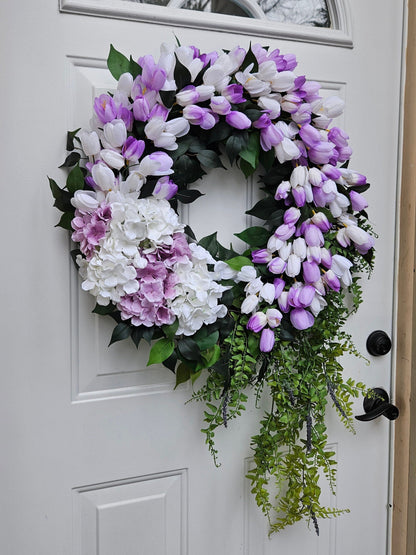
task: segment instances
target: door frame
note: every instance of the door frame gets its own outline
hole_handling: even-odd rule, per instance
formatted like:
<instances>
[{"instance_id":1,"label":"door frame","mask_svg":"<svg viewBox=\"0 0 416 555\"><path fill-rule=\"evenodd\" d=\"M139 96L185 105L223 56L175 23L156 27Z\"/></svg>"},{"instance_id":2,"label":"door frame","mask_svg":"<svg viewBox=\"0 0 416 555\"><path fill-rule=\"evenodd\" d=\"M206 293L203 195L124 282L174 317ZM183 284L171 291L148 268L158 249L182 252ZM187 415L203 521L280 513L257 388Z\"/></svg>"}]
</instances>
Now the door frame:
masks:
<instances>
[{"instance_id":1,"label":"door frame","mask_svg":"<svg viewBox=\"0 0 416 555\"><path fill-rule=\"evenodd\" d=\"M416 72L412 71L416 66L416 0L408 0L403 31L403 61L404 67L403 76L402 143L401 153L402 163L398 181L401 186L399 201L399 215L397 229L397 243L398 247L397 266L396 296L397 324L395 332L396 338L396 358L395 401L400 409L400 418L395 422L394 441L394 454L392 538L391 555L414 555L416 551L416 536L415 532L416 514L416 278L415 274L416 260L416 117L416 102L414 94L416 87Z\"/></svg>"}]
</instances>

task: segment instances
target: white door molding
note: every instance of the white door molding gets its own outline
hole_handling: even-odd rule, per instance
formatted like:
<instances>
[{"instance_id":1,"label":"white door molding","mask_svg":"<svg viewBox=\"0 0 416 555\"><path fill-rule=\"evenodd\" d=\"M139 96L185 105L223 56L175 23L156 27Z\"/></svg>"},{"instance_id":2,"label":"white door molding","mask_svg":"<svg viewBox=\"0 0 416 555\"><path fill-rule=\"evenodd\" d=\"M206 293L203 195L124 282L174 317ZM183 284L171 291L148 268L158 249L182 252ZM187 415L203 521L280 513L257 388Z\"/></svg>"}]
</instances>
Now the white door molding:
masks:
<instances>
[{"instance_id":1,"label":"white door molding","mask_svg":"<svg viewBox=\"0 0 416 555\"><path fill-rule=\"evenodd\" d=\"M84 14L101 17L121 19L197 29L214 30L226 32L275 38L349 48L353 47L351 20L348 0L327 0L329 12L333 28L324 28L283 23L263 19L247 18L206 12L202 18L200 13L189 10L181 10L174 7L167 7L144 4L122 0L60 0L60 11L66 13ZM250 11L253 7L250 2Z\"/></svg>"}]
</instances>

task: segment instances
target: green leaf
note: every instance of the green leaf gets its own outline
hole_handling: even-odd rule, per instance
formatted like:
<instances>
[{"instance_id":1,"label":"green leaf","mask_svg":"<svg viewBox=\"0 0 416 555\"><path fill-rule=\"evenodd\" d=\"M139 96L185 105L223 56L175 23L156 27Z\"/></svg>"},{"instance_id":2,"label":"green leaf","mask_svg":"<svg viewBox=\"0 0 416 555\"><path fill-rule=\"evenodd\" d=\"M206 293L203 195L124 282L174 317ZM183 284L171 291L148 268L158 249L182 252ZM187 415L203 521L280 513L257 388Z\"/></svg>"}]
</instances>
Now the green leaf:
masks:
<instances>
[{"instance_id":1,"label":"green leaf","mask_svg":"<svg viewBox=\"0 0 416 555\"><path fill-rule=\"evenodd\" d=\"M188 204L193 202L198 198L204 194L199 191L200 190L195 189L187 190L189 189L185 189L183 190L178 192L175 196L175 198L184 204Z\"/></svg>"},{"instance_id":2,"label":"green leaf","mask_svg":"<svg viewBox=\"0 0 416 555\"><path fill-rule=\"evenodd\" d=\"M260 150L259 133L254 132L249 135L249 139L247 145L239 154L240 158L246 161L255 170L258 166L259 154Z\"/></svg>"},{"instance_id":3,"label":"green leaf","mask_svg":"<svg viewBox=\"0 0 416 555\"><path fill-rule=\"evenodd\" d=\"M231 134L233 130L226 122L221 121L213 127L208 133L208 144L224 142Z\"/></svg>"},{"instance_id":4,"label":"green leaf","mask_svg":"<svg viewBox=\"0 0 416 555\"><path fill-rule=\"evenodd\" d=\"M159 93L162 101L165 107L170 108L172 107L175 101L176 95L176 90L168 91L164 91L160 90Z\"/></svg>"},{"instance_id":5,"label":"green leaf","mask_svg":"<svg viewBox=\"0 0 416 555\"><path fill-rule=\"evenodd\" d=\"M64 212L61 217L59 221L55 226L56 227L62 227L62 228L67 230L72 231L72 228L71 223L74 216L74 212Z\"/></svg>"},{"instance_id":6,"label":"green leaf","mask_svg":"<svg viewBox=\"0 0 416 555\"><path fill-rule=\"evenodd\" d=\"M240 271L243 266L253 266L253 262L248 258L243 256L237 256L233 258L225 261L232 269L236 271Z\"/></svg>"},{"instance_id":7,"label":"green leaf","mask_svg":"<svg viewBox=\"0 0 416 555\"><path fill-rule=\"evenodd\" d=\"M172 339L175 335L176 331L177 331L179 326L179 322L177 318L171 325L164 325L163 324L162 329L165 334L167 338Z\"/></svg>"},{"instance_id":8,"label":"green leaf","mask_svg":"<svg viewBox=\"0 0 416 555\"><path fill-rule=\"evenodd\" d=\"M220 167L225 169L224 165L223 165L219 156L216 152L209 150L202 150L197 154L197 158L200 163L204 166L209 169Z\"/></svg>"},{"instance_id":9,"label":"green leaf","mask_svg":"<svg viewBox=\"0 0 416 555\"><path fill-rule=\"evenodd\" d=\"M235 131L233 135L228 138L225 145L226 149L226 152L231 164L232 164L240 153L242 151L245 149L248 143L248 133L244 131L245 132L239 132Z\"/></svg>"},{"instance_id":10,"label":"green leaf","mask_svg":"<svg viewBox=\"0 0 416 555\"><path fill-rule=\"evenodd\" d=\"M177 353L176 355L175 350L169 357L162 362L163 365L174 373L175 373L175 369L178 358Z\"/></svg>"},{"instance_id":11,"label":"green leaf","mask_svg":"<svg viewBox=\"0 0 416 555\"><path fill-rule=\"evenodd\" d=\"M216 257L216 256L218 252L218 246L219 244L217 240L217 232L214 233L201 239L198 243L201 246L207 250L211 255L211 256Z\"/></svg>"},{"instance_id":12,"label":"green leaf","mask_svg":"<svg viewBox=\"0 0 416 555\"><path fill-rule=\"evenodd\" d=\"M202 353L202 357L206 367L209 368L215 365L219 359L221 355L221 350L219 345L213 345L213 346Z\"/></svg>"},{"instance_id":13,"label":"green leaf","mask_svg":"<svg viewBox=\"0 0 416 555\"><path fill-rule=\"evenodd\" d=\"M84 185L84 176L80 167L77 165L72 169L68 175L66 182L66 187L70 193L74 193L78 190L83 189Z\"/></svg>"},{"instance_id":14,"label":"green leaf","mask_svg":"<svg viewBox=\"0 0 416 555\"><path fill-rule=\"evenodd\" d=\"M107 64L108 68L115 79L118 80L123 73L129 72L130 66L130 60L125 56L114 48L111 43L109 54L107 60Z\"/></svg>"},{"instance_id":15,"label":"green leaf","mask_svg":"<svg viewBox=\"0 0 416 555\"><path fill-rule=\"evenodd\" d=\"M196 159L185 154L181 156L174 162L173 169L175 173L175 183L180 187L184 186L195 181L205 175L205 171L201 168L200 164Z\"/></svg>"},{"instance_id":16,"label":"green leaf","mask_svg":"<svg viewBox=\"0 0 416 555\"><path fill-rule=\"evenodd\" d=\"M133 76L133 80L134 79L139 75L142 73L142 69L139 65L138 63L133 60L132 56L130 56L129 63L129 73Z\"/></svg>"},{"instance_id":17,"label":"green leaf","mask_svg":"<svg viewBox=\"0 0 416 555\"><path fill-rule=\"evenodd\" d=\"M180 353L185 359L194 361L199 360L201 355L200 350L197 343L193 339L189 337L185 337L179 341L177 346Z\"/></svg>"},{"instance_id":18,"label":"green leaf","mask_svg":"<svg viewBox=\"0 0 416 555\"><path fill-rule=\"evenodd\" d=\"M182 362L178 367L176 371L176 380L175 389L182 383L184 383L190 379L191 375L191 369L186 363Z\"/></svg>"},{"instance_id":19,"label":"green leaf","mask_svg":"<svg viewBox=\"0 0 416 555\"><path fill-rule=\"evenodd\" d=\"M237 237L252 247L260 247L267 243L270 236L270 232L263 227L259 226L255 226L247 229L242 232L234 234Z\"/></svg>"},{"instance_id":20,"label":"green leaf","mask_svg":"<svg viewBox=\"0 0 416 555\"><path fill-rule=\"evenodd\" d=\"M273 149L271 149L268 151L263 151L263 149L260 149L259 157L259 161L266 171L269 171L272 167L276 159L275 153Z\"/></svg>"},{"instance_id":21,"label":"green leaf","mask_svg":"<svg viewBox=\"0 0 416 555\"><path fill-rule=\"evenodd\" d=\"M214 346L217 342L219 338L219 331L217 330L212 333L209 333L206 327L202 327L193 337L194 340L197 344L200 350L204 351Z\"/></svg>"},{"instance_id":22,"label":"green leaf","mask_svg":"<svg viewBox=\"0 0 416 555\"><path fill-rule=\"evenodd\" d=\"M55 200L54 205L52 205L62 212L73 212L74 208L71 203L72 194L60 188L54 180L50 178L48 178L52 194Z\"/></svg>"},{"instance_id":23,"label":"green leaf","mask_svg":"<svg viewBox=\"0 0 416 555\"><path fill-rule=\"evenodd\" d=\"M174 340L167 338L162 338L153 345L150 351L149 358L147 365L161 363L167 359L173 353L174 347Z\"/></svg>"},{"instance_id":24,"label":"green leaf","mask_svg":"<svg viewBox=\"0 0 416 555\"><path fill-rule=\"evenodd\" d=\"M74 150L74 139L81 128L79 128L73 131L68 131L67 134L67 138L66 149L67 151L71 151Z\"/></svg>"},{"instance_id":25,"label":"green leaf","mask_svg":"<svg viewBox=\"0 0 416 555\"><path fill-rule=\"evenodd\" d=\"M137 349L143 336L143 334L144 326L135 326L131 331L131 338L136 347Z\"/></svg>"},{"instance_id":26,"label":"green leaf","mask_svg":"<svg viewBox=\"0 0 416 555\"><path fill-rule=\"evenodd\" d=\"M180 91L184 87L192 83L192 79L190 71L177 59L174 71L174 77L176 85L177 90Z\"/></svg>"},{"instance_id":27,"label":"green leaf","mask_svg":"<svg viewBox=\"0 0 416 555\"><path fill-rule=\"evenodd\" d=\"M242 70L246 69L250 64L253 64L253 68L249 72L253 73L257 72L259 68L257 59L251 49L251 44L250 47L243 61L241 66Z\"/></svg>"},{"instance_id":28,"label":"green leaf","mask_svg":"<svg viewBox=\"0 0 416 555\"><path fill-rule=\"evenodd\" d=\"M247 211L246 210L246 214L254 216L261 219L266 220L271 216L278 206L274 199L270 197L265 197L256 203L254 207Z\"/></svg>"},{"instance_id":29,"label":"green leaf","mask_svg":"<svg viewBox=\"0 0 416 555\"><path fill-rule=\"evenodd\" d=\"M349 188L360 194L366 191L370 188L370 184L368 183L361 185L356 185Z\"/></svg>"},{"instance_id":30,"label":"green leaf","mask_svg":"<svg viewBox=\"0 0 416 555\"><path fill-rule=\"evenodd\" d=\"M124 322L119 322L114 329L108 346L109 346L116 342L123 340L129 337L130 335L131 330L130 325Z\"/></svg>"},{"instance_id":31,"label":"green leaf","mask_svg":"<svg viewBox=\"0 0 416 555\"><path fill-rule=\"evenodd\" d=\"M247 162L244 159L240 159L239 163L239 167L242 172L246 178L250 177L255 172L255 168L254 168Z\"/></svg>"},{"instance_id":32,"label":"green leaf","mask_svg":"<svg viewBox=\"0 0 416 555\"><path fill-rule=\"evenodd\" d=\"M70 167L71 167L78 163L81 157L81 155L77 152L70 152L70 153L66 158L64 162L59 168Z\"/></svg>"},{"instance_id":33,"label":"green leaf","mask_svg":"<svg viewBox=\"0 0 416 555\"><path fill-rule=\"evenodd\" d=\"M100 315L107 315L115 311L116 307L111 303L109 303L109 304L105 306L97 304L95 306L91 313L94 313Z\"/></svg>"}]
</instances>

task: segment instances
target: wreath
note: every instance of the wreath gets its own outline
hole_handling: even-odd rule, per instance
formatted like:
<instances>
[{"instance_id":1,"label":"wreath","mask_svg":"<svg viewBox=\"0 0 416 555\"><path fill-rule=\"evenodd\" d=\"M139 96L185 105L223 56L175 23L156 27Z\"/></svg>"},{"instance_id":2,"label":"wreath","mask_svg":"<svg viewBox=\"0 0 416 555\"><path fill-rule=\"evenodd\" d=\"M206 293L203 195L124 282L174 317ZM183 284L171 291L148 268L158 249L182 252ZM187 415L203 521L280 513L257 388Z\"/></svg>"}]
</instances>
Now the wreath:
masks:
<instances>
[{"instance_id":1,"label":"wreath","mask_svg":"<svg viewBox=\"0 0 416 555\"><path fill-rule=\"evenodd\" d=\"M336 459L328 445L324 411L331 402L345 426L352 430L352 398L366 392L364 385L342 377L340 358L345 352L360 356L342 325L362 301L358 273L372 271L374 237L365 211L367 203L362 194L369 186L365 177L347 167L351 153L346 132L330 123L343 112L343 102L335 97L321 98L319 84L294 73L297 58L258 45L204 54L195 47L162 45L158 62L150 54L133 61L111 46L107 66L118 83L115 92L96 97L91 128L67 133L67 157L63 165L69 172L63 189L49 179L56 206L63 214L57 225L71 231L78 248L71 253L79 269L83 289L97 298L93 313L111 316L116 324L109 344L131 337L137 348L142 340L152 343L148 364L161 363L176 374L176 384L196 380L204 370L205 384L193 392L192 399L205 402L205 439L217 465L214 431L238 416L245 407L249 387L259 401L262 394L268 407L261 418L259 431L251 440L254 464L248 475L257 503L269 519L271 533L304 518L319 532L318 519L338 515L345 510L324 507L320 501L320 474L325 475L334 492ZM242 254L218 243L216 232L198 241L189 226L179 222L178 203L190 203L201 197L197 182L213 168L223 168L224 157L239 168L246 179L256 172L264 197L246 213L262 221L236 234L248 247ZM274 483L279 493L275 500L269 491Z\"/></svg>"}]
</instances>

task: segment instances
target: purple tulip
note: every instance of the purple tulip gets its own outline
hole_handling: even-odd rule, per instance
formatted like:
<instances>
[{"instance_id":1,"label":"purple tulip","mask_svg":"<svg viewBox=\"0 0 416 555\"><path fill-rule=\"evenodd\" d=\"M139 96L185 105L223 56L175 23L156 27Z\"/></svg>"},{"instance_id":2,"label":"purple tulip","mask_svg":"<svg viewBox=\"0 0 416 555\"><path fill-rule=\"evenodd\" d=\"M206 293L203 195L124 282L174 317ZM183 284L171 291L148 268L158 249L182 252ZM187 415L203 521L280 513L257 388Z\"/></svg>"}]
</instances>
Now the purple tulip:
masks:
<instances>
[{"instance_id":1,"label":"purple tulip","mask_svg":"<svg viewBox=\"0 0 416 555\"><path fill-rule=\"evenodd\" d=\"M241 112L235 111L231 111L226 115L225 119L228 124L233 127L240 130L247 129L251 126L251 121L246 115Z\"/></svg>"},{"instance_id":2,"label":"purple tulip","mask_svg":"<svg viewBox=\"0 0 416 555\"><path fill-rule=\"evenodd\" d=\"M140 80L141 84L147 89L155 91L161 90L164 85L166 81L166 72L155 63L151 55L147 55L139 59L139 64L142 68L142 72Z\"/></svg>"},{"instance_id":3,"label":"purple tulip","mask_svg":"<svg viewBox=\"0 0 416 555\"><path fill-rule=\"evenodd\" d=\"M273 331L269 328L264 328L261 334L260 341L260 351L265 353L269 352L273 349L275 341L275 336Z\"/></svg>"},{"instance_id":4,"label":"purple tulip","mask_svg":"<svg viewBox=\"0 0 416 555\"><path fill-rule=\"evenodd\" d=\"M296 329L300 330L304 330L310 328L314 323L314 318L312 314L308 311L302 308L294 308L290 313L290 319L292 324Z\"/></svg>"},{"instance_id":5,"label":"purple tulip","mask_svg":"<svg viewBox=\"0 0 416 555\"><path fill-rule=\"evenodd\" d=\"M302 287L299 293L298 301L302 308L305 308L310 306L315 296L315 291L316 293L315 287L314 287L310 285L307 285Z\"/></svg>"},{"instance_id":6,"label":"purple tulip","mask_svg":"<svg viewBox=\"0 0 416 555\"><path fill-rule=\"evenodd\" d=\"M286 199L288 196L291 186L289 181L282 181L278 186L276 190L275 197L274 195L275 200L279 200Z\"/></svg>"},{"instance_id":7,"label":"purple tulip","mask_svg":"<svg viewBox=\"0 0 416 555\"><path fill-rule=\"evenodd\" d=\"M321 264L325 267L329 269L332 265L332 256L331 252L327 249L325 248L321 248Z\"/></svg>"},{"instance_id":8,"label":"purple tulip","mask_svg":"<svg viewBox=\"0 0 416 555\"><path fill-rule=\"evenodd\" d=\"M228 114L231 110L231 106L228 100L223 96L215 96L211 98L210 107L212 111L220 115L224 115Z\"/></svg>"},{"instance_id":9,"label":"purple tulip","mask_svg":"<svg viewBox=\"0 0 416 555\"><path fill-rule=\"evenodd\" d=\"M110 122L117 118L117 109L113 99L107 94L103 94L94 100L94 109L99 119L103 123Z\"/></svg>"},{"instance_id":10,"label":"purple tulip","mask_svg":"<svg viewBox=\"0 0 416 555\"><path fill-rule=\"evenodd\" d=\"M320 270L318 265L314 262L311 262L305 261L302 263L303 277L305 282L310 284L315 282L319 280L320 276Z\"/></svg>"},{"instance_id":11,"label":"purple tulip","mask_svg":"<svg viewBox=\"0 0 416 555\"><path fill-rule=\"evenodd\" d=\"M302 207L305 205L306 199L306 192L304 188L300 186L299 186L292 188L292 194L297 207Z\"/></svg>"},{"instance_id":12,"label":"purple tulip","mask_svg":"<svg viewBox=\"0 0 416 555\"><path fill-rule=\"evenodd\" d=\"M316 128L309 124L305 124L299 131L299 134L304 144L308 147L314 147L318 146L321 142L321 137L320 133Z\"/></svg>"},{"instance_id":13,"label":"purple tulip","mask_svg":"<svg viewBox=\"0 0 416 555\"><path fill-rule=\"evenodd\" d=\"M273 280L273 284L275 288L275 299L278 299L283 291L283 290L285 286L285 281L282 279L280 278L276 278Z\"/></svg>"},{"instance_id":14,"label":"purple tulip","mask_svg":"<svg viewBox=\"0 0 416 555\"><path fill-rule=\"evenodd\" d=\"M283 217L284 223L290 226L293 226L299 220L301 213L299 209L295 207L290 207L290 208L286 210Z\"/></svg>"},{"instance_id":15,"label":"purple tulip","mask_svg":"<svg viewBox=\"0 0 416 555\"><path fill-rule=\"evenodd\" d=\"M283 241L284 241L292 237L296 230L295 226L294 225L282 224L275 230L274 235L274 236Z\"/></svg>"},{"instance_id":16,"label":"purple tulip","mask_svg":"<svg viewBox=\"0 0 416 555\"><path fill-rule=\"evenodd\" d=\"M327 164L331 159L334 155L335 151L334 146L331 142L321 142L315 145L309 149L308 153L309 159L313 162L317 164Z\"/></svg>"},{"instance_id":17,"label":"purple tulip","mask_svg":"<svg viewBox=\"0 0 416 555\"><path fill-rule=\"evenodd\" d=\"M122 148L122 154L126 159L131 160L137 160L141 157L143 153L145 148L145 144L143 140L136 140L133 136L129 136L126 140Z\"/></svg>"},{"instance_id":18,"label":"purple tulip","mask_svg":"<svg viewBox=\"0 0 416 555\"><path fill-rule=\"evenodd\" d=\"M311 222L315 225L323 232L327 232L332 226L327 217L323 212L320 211L315 213L311 219Z\"/></svg>"},{"instance_id":19,"label":"purple tulip","mask_svg":"<svg viewBox=\"0 0 416 555\"><path fill-rule=\"evenodd\" d=\"M230 103L235 104L245 102L245 98L243 96L243 86L238 84L229 85L222 90L222 94Z\"/></svg>"},{"instance_id":20,"label":"purple tulip","mask_svg":"<svg viewBox=\"0 0 416 555\"><path fill-rule=\"evenodd\" d=\"M283 291L280 295L278 299L278 303L280 310L284 313L285 313L289 312L290 308L289 301L289 295L287 291Z\"/></svg>"},{"instance_id":21,"label":"purple tulip","mask_svg":"<svg viewBox=\"0 0 416 555\"><path fill-rule=\"evenodd\" d=\"M339 291L341 286L338 278L334 272L330 269L324 274L323 279L323 280L328 286L328 287L335 291Z\"/></svg>"},{"instance_id":22,"label":"purple tulip","mask_svg":"<svg viewBox=\"0 0 416 555\"><path fill-rule=\"evenodd\" d=\"M269 262L267 266L270 272L277 275L282 273L285 269L287 264L284 260L279 257L275 257L277 258L274 258Z\"/></svg>"},{"instance_id":23,"label":"purple tulip","mask_svg":"<svg viewBox=\"0 0 416 555\"><path fill-rule=\"evenodd\" d=\"M284 139L283 133L272 124L268 126L261 129L260 134L260 142L261 146L264 151L269 151L273 147L278 145Z\"/></svg>"},{"instance_id":24,"label":"purple tulip","mask_svg":"<svg viewBox=\"0 0 416 555\"><path fill-rule=\"evenodd\" d=\"M351 190L349 193L350 201L351 201L351 205L354 211L361 212L359 211L363 210L368 207L368 204L366 200L361 194L356 192L356 191Z\"/></svg>"},{"instance_id":25,"label":"purple tulip","mask_svg":"<svg viewBox=\"0 0 416 555\"><path fill-rule=\"evenodd\" d=\"M164 176L158 180L153 191L153 195L155 198L169 200L177 193L178 187L168 176Z\"/></svg>"},{"instance_id":26,"label":"purple tulip","mask_svg":"<svg viewBox=\"0 0 416 555\"><path fill-rule=\"evenodd\" d=\"M133 111L134 117L137 121L141 121L143 122L148 121L150 114L151 107L150 107L148 102L145 97L139 97L134 100L133 106Z\"/></svg>"},{"instance_id":27,"label":"purple tulip","mask_svg":"<svg viewBox=\"0 0 416 555\"><path fill-rule=\"evenodd\" d=\"M251 255L253 263L267 263L271 261L272 259L272 254L266 249L260 249L252 252Z\"/></svg>"},{"instance_id":28,"label":"purple tulip","mask_svg":"<svg viewBox=\"0 0 416 555\"><path fill-rule=\"evenodd\" d=\"M267 323L267 318L265 313L261 312L256 312L255 314L250 317L247 323L247 329L248 329L255 332L256 333L260 332L266 325Z\"/></svg>"},{"instance_id":29,"label":"purple tulip","mask_svg":"<svg viewBox=\"0 0 416 555\"><path fill-rule=\"evenodd\" d=\"M316 225L312 224L306 224L304 232L304 237L306 242L308 246L324 246L324 240L323 235L320 229Z\"/></svg>"}]
</instances>

